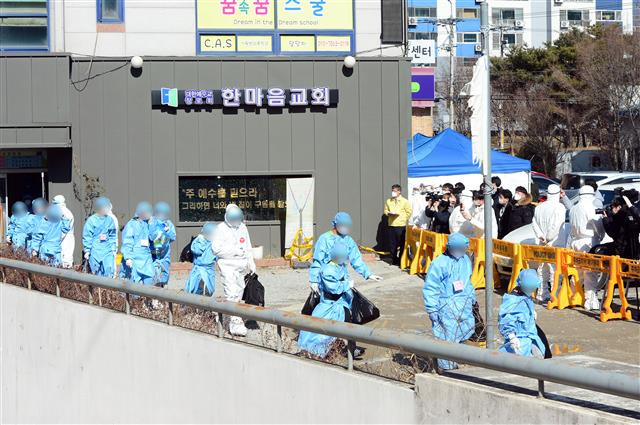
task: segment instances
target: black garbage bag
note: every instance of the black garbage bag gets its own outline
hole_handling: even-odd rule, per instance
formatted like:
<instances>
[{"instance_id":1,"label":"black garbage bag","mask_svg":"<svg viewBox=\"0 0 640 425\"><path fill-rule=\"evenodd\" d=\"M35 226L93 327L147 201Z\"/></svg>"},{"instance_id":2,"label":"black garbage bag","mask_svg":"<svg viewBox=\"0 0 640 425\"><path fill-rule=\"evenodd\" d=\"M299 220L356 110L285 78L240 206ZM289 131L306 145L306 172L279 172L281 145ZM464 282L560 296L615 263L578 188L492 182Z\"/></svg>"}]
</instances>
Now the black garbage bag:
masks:
<instances>
[{"instance_id":1,"label":"black garbage bag","mask_svg":"<svg viewBox=\"0 0 640 425\"><path fill-rule=\"evenodd\" d=\"M320 300L320 296L317 292L311 291L301 311L301 314L310 316L317 305L319 304Z\"/></svg>"},{"instance_id":2,"label":"black garbage bag","mask_svg":"<svg viewBox=\"0 0 640 425\"><path fill-rule=\"evenodd\" d=\"M182 250L179 258L181 262L193 262L193 254L191 250L191 244L195 238L196 237L192 236L190 241Z\"/></svg>"},{"instance_id":3,"label":"black garbage bag","mask_svg":"<svg viewBox=\"0 0 640 425\"><path fill-rule=\"evenodd\" d=\"M539 337L544 345L545 349L544 358L548 359L552 358L552 354L549 342L543 330L536 324L537 333Z\"/></svg>"},{"instance_id":4,"label":"black garbage bag","mask_svg":"<svg viewBox=\"0 0 640 425\"><path fill-rule=\"evenodd\" d=\"M363 325L379 318L380 312L378 308L370 301L354 288L352 289L353 295L351 321L353 323Z\"/></svg>"},{"instance_id":5,"label":"black garbage bag","mask_svg":"<svg viewBox=\"0 0 640 425\"><path fill-rule=\"evenodd\" d=\"M479 304L475 301L472 308L472 312L475 322L475 326L474 333L469 339L470 341L477 342L486 342L486 331L484 322L480 312Z\"/></svg>"},{"instance_id":6,"label":"black garbage bag","mask_svg":"<svg viewBox=\"0 0 640 425\"><path fill-rule=\"evenodd\" d=\"M260 283L258 279L258 275L254 273L250 273L245 276L245 287L242 299L247 304L258 306L265 306L265 301L264 295L265 293L264 286Z\"/></svg>"}]
</instances>

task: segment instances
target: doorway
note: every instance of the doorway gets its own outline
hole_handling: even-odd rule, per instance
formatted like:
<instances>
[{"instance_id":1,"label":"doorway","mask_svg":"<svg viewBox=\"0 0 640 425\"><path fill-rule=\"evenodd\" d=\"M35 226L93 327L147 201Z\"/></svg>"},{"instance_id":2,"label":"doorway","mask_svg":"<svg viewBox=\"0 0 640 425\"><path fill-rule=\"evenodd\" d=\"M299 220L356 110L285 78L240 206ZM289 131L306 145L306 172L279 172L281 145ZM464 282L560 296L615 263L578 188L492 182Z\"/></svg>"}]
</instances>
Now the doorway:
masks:
<instances>
[{"instance_id":1,"label":"doorway","mask_svg":"<svg viewBox=\"0 0 640 425\"><path fill-rule=\"evenodd\" d=\"M31 202L35 199L41 197L47 199L47 195L48 178L46 172L39 171L37 172L16 172L0 174L0 186L4 176L4 189L0 188L0 193L3 194L3 202L8 202L7 207L9 215L11 206L18 201L24 201L31 210Z\"/></svg>"}]
</instances>

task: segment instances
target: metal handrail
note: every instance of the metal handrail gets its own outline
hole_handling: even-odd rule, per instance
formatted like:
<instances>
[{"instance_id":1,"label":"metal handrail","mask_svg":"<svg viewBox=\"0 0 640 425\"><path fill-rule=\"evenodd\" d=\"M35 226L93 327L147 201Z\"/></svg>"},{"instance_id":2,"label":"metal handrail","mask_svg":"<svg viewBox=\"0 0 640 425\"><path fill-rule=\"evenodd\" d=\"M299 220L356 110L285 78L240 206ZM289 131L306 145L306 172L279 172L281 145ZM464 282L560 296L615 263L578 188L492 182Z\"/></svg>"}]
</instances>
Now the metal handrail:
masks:
<instances>
[{"instance_id":1,"label":"metal handrail","mask_svg":"<svg viewBox=\"0 0 640 425\"><path fill-rule=\"evenodd\" d=\"M164 301L244 318L299 330L303 330L361 342L377 346L395 349L427 357L435 357L532 378L542 381L548 381L632 399L640 400L640 380L627 375L588 368L572 366L553 360L544 360L442 341L406 333L311 317L296 313L232 302L219 302L212 297L208 297L184 293L177 293L160 288L131 283L125 280L107 278L65 269L56 268L4 258L0 258L0 267L16 269L21 271L84 284L101 288L119 291L132 295L149 297ZM279 341L278 350L282 347Z\"/></svg>"}]
</instances>

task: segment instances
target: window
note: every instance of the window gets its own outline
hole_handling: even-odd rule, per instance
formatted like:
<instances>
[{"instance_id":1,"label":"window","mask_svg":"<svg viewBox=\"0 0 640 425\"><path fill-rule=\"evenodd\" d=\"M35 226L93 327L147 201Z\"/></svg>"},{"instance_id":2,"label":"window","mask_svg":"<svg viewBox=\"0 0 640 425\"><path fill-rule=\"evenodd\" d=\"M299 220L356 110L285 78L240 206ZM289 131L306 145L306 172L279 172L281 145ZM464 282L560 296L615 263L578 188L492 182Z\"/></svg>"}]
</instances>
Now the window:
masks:
<instances>
[{"instance_id":1,"label":"window","mask_svg":"<svg viewBox=\"0 0 640 425\"><path fill-rule=\"evenodd\" d=\"M493 8L492 11L492 23L495 25L507 25L514 26L516 21L523 19L523 9L507 9Z\"/></svg>"},{"instance_id":2,"label":"window","mask_svg":"<svg viewBox=\"0 0 640 425\"><path fill-rule=\"evenodd\" d=\"M457 42L460 43L478 43L479 37L479 33L457 33Z\"/></svg>"},{"instance_id":3,"label":"window","mask_svg":"<svg viewBox=\"0 0 640 425\"><path fill-rule=\"evenodd\" d=\"M572 25L578 25L585 26L589 25L589 10L560 10L560 21L568 21Z\"/></svg>"},{"instance_id":4,"label":"window","mask_svg":"<svg viewBox=\"0 0 640 425\"><path fill-rule=\"evenodd\" d=\"M606 185L613 185L624 184L639 183L640 181L640 176L631 176L633 177L628 177L615 179L606 183ZM594 162L593 160L596 158L600 159L599 157L595 156L593 157L592 158L592 167L595 167ZM596 165L600 167L600 164Z\"/></svg>"},{"instance_id":5,"label":"window","mask_svg":"<svg viewBox=\"0 0 640 425\"><path fill-rule=\"evenodd\" d=\"M502 33L502 44L500 41L500 33L492 33L492 47L495 51L501 48L507 48L512 47L516 45L523 45L523 37L522 33Z\"/></svg>"},{"instance_id":6,"label":"window","mask_svg":"<svg viewBox=\"0 0 640 425\"><path fill-rule=\"evenodd\" d=\"M48 31L48 4L46 0L42 1L16 1L0 0L0 51L13 50L44 51L49 50Z\"/></svg>"},{"instance_id":7,"label":"window","mask_svg":"<svg viewBox=\"0 0 640 425\"><path fill-rule=\"evenodd\" d=\"M409 40L432 40L437 41L437 32L409 32L408 35Z\"/></svg>"},{"instance_id":8,"label":"window","mask_svg":"<svg viewBox=\"0 0 640 425\"><path fill-rule=\"evenodd\" d=\"M97 21L103 23L120 23L124 22L124 0L97 0Z\"/></svg>"},{"instance_id":9,"label":"window","mask_svg":"<svg viewBox=\"0 0 640 425\"><path fill-rule=\"evenodd\" d=\"M620 10L614 11L606 11L602 10L604 11L596 11L596 20L601 21L620 21L621 19L621 12Z\"/></svg>"},{"instance_id":10,"label":"window","mask_svg":"<svg viewBox=\"0 0 640 425\"><path fill-rule=\"evenodd\" d=\"M477 8L459 8L456 10L456 14L457 18L464 19L477 19L479 16L479 9Z\"/></svg>"},{"instance_id":11,"label":"window","mask_svg":"<svg viewBox=\"0 0 640 425\"><path fill-rule=\"evenodd\" d=\"M437 16L437 12L436 7L410 7L409 10L409 16L413 17L417 17L436 18Z\"/></svg>"}]
</instances>

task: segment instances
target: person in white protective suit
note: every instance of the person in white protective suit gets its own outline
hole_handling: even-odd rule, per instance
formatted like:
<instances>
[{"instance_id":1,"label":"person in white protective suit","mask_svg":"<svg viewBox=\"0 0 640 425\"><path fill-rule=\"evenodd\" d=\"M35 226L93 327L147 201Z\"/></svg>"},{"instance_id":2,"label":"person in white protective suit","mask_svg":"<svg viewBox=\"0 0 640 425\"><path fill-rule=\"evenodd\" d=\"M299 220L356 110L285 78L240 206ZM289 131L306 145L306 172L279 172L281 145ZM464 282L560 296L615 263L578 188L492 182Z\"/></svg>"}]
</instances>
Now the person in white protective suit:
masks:
<instances>
[{"instance_id":1,"label":"person in white protective suit","mask_svg":"<svg viewBox=\"0 0 640 425\"><path fill-rule=\"evenodd\" d=\"M452 210L449 220L449 229L451 234L458 232L467 237L473 237L474 235L473 227L464 216L463 213L470 210L473 206L473 193L469 190L463 190L459 196L459 204Z\"/></svg>"},{"instance_id":2,"label":"person in white protective suit","mask_svg":"<svg viewBox=\"0 0 640 425\"><path fill-rule=\"evenodd\" d=\"M250 273L255 273L256 267L253 257L251 242L247 228L243 221L243 212L236 204L230 204L226 206L225 221L218 226L212 242L214 255L218 258L218 265L225 298L229 301L240 302L245 288L244 276ZM232 316L229 323L229 330L232 335L239 336L246 336L247 330L243 321L240 317Z\"/></svg>"},{"instance_id":3,"label":"person in white protective suit","mask_svg":"<svg viewBox=\"0 0 640 425\"><path fill-rule=\"evenodd\" d=\"M537 245L546 246L560 247L564 241L559 241L559 235L565 221L566 209L560 199L560 187L555 184L550 184L547 190L547 200L536 207L533 218L532 225ZM550 297L549 290L549 282L553 279L555 268L555 264L549 263L541 263L537 270L538 275L541 281L541 285L538 290L536 298L542 302L548 301Z\"/></svg>"},{"instance_id":4,"label":"person in white protective suit","mask_svg":"<svg viewBox=\"0 0 640 425\"><path fill-rule=\"evenodd\" d=\"M66 233L62 235L61 246L61 265L65 268L71 268L73 265L73 258L75 245L74 226L74 217L71 211L66 207L66 198L62 195L56 195L53 199L52 205L58 205L62 214L62 220L68 220L70 225L70 230Z\"/></svg>"},{"instance_id":5,"label":"person in white protective suit","mask_svg":"<svg viewBox=\"0 0 640 425\"><path fill-rule=\"evenodd\" d=\"M467 212L463 211L463 215L469 222L473 230L473 235L470 237L483 238L484 236L485 221L484 212L485 205L484 196L481 190L473 193L473 207ZM492 238L497 238L498 232L498 228L495 216L493 212L490 214L492 222L491 226ZM487 208L491 208L490 204Z\"/></svg>"},{"instance_id":6,"label":"person in white protective suit","mask_svg":"<svg viewBox=\"0 0 640 425\"><path fill-rule=\"evenodd\" d=\"M414 188L413 194L410 200L412 205L412 214L409 220L409 224L422 229L427 229L428 227L429 220L425 214L425 210L427 206L427 202L425 198L427 191L424 185L420 185L418 188Z\"/></svg>"},{"instance_id":7,"label":"person in white protective suit","mask_svg":"<svg viewBox=\"0 0 640 425\"><path fill-rule=\"evenodd\" d=\"M116 230L116 253L119 245L118 240L119 242L119 223L117 218L113 212L112 213L113 207L114 206L110 203L107 209L107 214L111 217L114 222ZM113 277L116 277L117 273L117 271L116 273L117 268L115 264L115 256L114 258L114 273Z\"/></svg>"},{"instance_id":8,"label":"person in white protective suit","mask_svg":"<svg viewBox=\"0 0 640 425\"><path fill-rule=\"evenodd\" d=\"M571 231L567 243L567 247L576 251L588 252L594 246L599 244L605 233L601 218L595 211L594 202L595 192L592 186L585 185L579 189L579 200L577 204L572 207L569 214ZM579 277L585 291L585 303L584 308L588 310L599 310L600 306L597 296L598 284L597 273L578 269Z\"/></svg>"}]
</instances>

